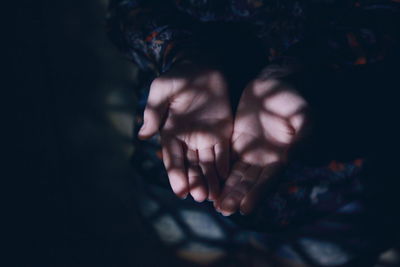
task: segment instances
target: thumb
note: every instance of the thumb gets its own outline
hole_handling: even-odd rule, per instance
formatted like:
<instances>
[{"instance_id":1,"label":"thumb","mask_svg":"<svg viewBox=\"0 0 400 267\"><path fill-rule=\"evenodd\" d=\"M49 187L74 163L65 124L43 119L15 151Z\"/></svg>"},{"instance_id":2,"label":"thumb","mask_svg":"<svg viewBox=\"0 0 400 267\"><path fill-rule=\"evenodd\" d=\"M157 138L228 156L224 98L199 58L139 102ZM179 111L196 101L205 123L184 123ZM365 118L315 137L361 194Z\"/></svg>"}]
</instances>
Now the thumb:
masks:
<instances>
[{"instance_id":1,"label":"thumb","mask_svg":"<svg viewBox=\"0 0 400 267\"><path fill-rule=\"evenodd\" d=\"M151 137L157 133L161 125L162 120L165 115L166 109L167 109L165 104L165 108L164 106L160 106L156 108L151 107L146 107L145 111L144 112L144 122L138 134L139 138L142 139L147 139Z\"/></svg>"},{"instance_id":2,"label":"thumb","mask_svg":"<svg viewBox=\"0 0 400 267\"><path fill-rule=\"evenodd\" d=\"M157 82L154 81L151 86L148 99L144 113L143 124L138 134L140 139L147 139L151 137L156 134L161 126L163 119L167 115L168 103L168 96L166 93L167 90Z\"/></svg>"}]
</instances>

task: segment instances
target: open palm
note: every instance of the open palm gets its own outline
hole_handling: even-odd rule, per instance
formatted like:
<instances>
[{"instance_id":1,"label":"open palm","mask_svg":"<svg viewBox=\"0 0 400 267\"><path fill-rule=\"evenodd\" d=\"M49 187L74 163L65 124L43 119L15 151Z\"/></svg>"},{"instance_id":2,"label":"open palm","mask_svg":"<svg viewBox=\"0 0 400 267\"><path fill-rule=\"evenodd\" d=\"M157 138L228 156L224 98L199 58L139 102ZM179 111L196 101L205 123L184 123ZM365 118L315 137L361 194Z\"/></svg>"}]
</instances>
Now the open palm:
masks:
<instances>
[{"instance_id":1,"label":"open palm","mask_svg":"<svg viewBox=\"0 0 400 267\"><path fill-rule=\"evenodd\" d=\"M232 140L232 148L236 159L231 172L225 183L224 190L214 206L225 215L229 215L239 210L243 213L248 213L252 211L267 182L271 177L286 161L288 150L299 137L306 118L305 110L306 103L297 92L281 81L271 79L267 80L258 79L253 81L245 90L241 98L235 119Z\"/></svg>"},{"instance_id":2,"label":"open palm","mask_svg":"<svg viewBox=\"0 0 400 267\"><path fill-rule=\"evenodd\" d=\"M139 133L140 138L148 138L160 130L164 164L168 173L171 187L177 196L184 197L190 192L194 199L200 202L206 199L215 200L219 195L220 191L219 187L220 177L226 177L229 171L230 147L230 140L232 132L232 122L231 109L227 93L227 87L224 77L219 71L197 67L190 64L186 64L176 67L168 73L154 80L151 86L148 100L144 115L144 124Z\"/></svg>"}]
</instances>

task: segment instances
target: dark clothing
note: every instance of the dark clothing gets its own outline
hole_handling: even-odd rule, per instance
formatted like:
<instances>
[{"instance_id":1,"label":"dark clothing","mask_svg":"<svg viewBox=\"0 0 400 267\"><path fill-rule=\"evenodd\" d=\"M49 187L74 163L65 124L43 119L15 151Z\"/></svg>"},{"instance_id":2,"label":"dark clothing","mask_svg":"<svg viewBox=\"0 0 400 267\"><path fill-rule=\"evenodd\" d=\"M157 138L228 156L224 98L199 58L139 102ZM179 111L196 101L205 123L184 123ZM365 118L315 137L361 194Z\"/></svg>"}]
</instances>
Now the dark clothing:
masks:
<instances>
[{"instance_id":1,"label":"dark clothing","mask_svg":"<svg viewBox=\"0 0 400 267\"><path fill-rule=\"evenodd\" d=\"M372 174L363 172L364 166L373 160L372 152L365 149L367 142L362 134L368 122L364 122L371 114L352 109L354 103L361 95L362 89L348 90L351 85L356 87L361 83L353 82L340 88L340 82L346 83L350 81L346 73L372 73L364 70L370 67L382 70L387 56L392 54L398 41L399 1L380 0L348 1L254 0L210 0L140 1L115 1L111 4L109 23L111 40L133 61L152 78L166 72L176 62L183 60L203 60L222 66L231 78L238 69L247 69L237 83L241 88L263 68L265 75L283 77L299 83L299 88L316 113L314 117L321 127L311 136L323 141L311 140L313 150L303 149L281 174L273 191L266 196L253 216L243 218L239 216L233 219L251 229L259 231L260 236L280 233L279 241L282 247L287 246L302 248L302 252L292 259L324 266L348 263L366 253L374 255L385 247L385 239L378 233L384 224L377 219L382 214L372 207L368 197L376 197L375 192L370 193L371 181L367 179ZM147 179L154 182L167 184L167 177L160 158L158 136L146 142L136 141L135 168ZM141 115L147 100L148 82L139 92L139 110L137 116L137 126L141 124ZM337 253L337 257L324 256L324 252ZM231 91L240 97L240 88ZM372 89L372 84L363 84L364 88ZM367 93L368 98L371 104L374 97ZM358 120L363 122L361 128L356 125ZM324 123L335 124L324 128ZM308 153L312 155L308 162ZM348 97L344 102L339 100ZM336 125L336 119L341 122Z\"/></svg>"}]
</instances>

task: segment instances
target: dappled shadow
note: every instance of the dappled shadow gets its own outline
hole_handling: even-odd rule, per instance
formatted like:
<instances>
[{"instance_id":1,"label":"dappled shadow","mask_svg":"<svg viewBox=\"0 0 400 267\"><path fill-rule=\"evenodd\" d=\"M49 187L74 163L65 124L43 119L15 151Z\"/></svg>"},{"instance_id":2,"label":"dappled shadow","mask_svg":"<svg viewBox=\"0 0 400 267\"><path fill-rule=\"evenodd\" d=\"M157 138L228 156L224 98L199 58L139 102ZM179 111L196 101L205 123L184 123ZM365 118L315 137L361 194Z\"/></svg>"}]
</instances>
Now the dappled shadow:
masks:
<instances>
[{"instance_id":1,"label":"dappled shadow","mask_svg":"<svg viewBox=\"0 0 400 267\"><path fill-rule=\"evenodd\" d=\"M269 246L261 253L265 260L273 260L269 256L285 242L305 263L316 266L327 264L326 260L349 262L350 266L371 266L376 262L381 251L393 244L395 238L390 237L392 232L396 233L395 222L398 218L393 209L383 206L388 204L392 208L393 201L388 202L382 195L382 190L378 194L370 180L377 180L382 175L390 174L381 180L380 188L391 188L393 182L390 176L394 173L381 168L393 169L394 165L388 166L375 160L382 152L391 157L389 163L394 159L388 148L396 143L394 139L390 139L388 144L383 143L385 135L367 121L372 116L382 116L386 122L395 114L384 104L387 94L381 95L376 94L375 86L389 86L394 79L392 71L381 75L383 70L390 70L392 65L388 64L341 73L329 74L318 71L319 77L295 77L284 80L289 83L300 82L296 88L304 95L317 95L310 98L311 110L299 109L286 116L282 116L262 105L258 106L261 111L287 122L291 117L304 112L311 112L313 126L301 129L304 143L294 147L294 153L289 153L288 163L299 163L309 167L303 179L301 172L289 174L282 182L283 173L278 174L268 187L265 196L266 202L261 202L259 210L247 217L235 215L230 219L238 224L240 229L259 230L267 235L280 236L277 247ZM314 209L312 204L295 212L294 219L278 227L273 218L276 214L268 204L268 194L271 198L277 190L292 190L293 182L300 178L300 188L305 187L305 194L324 189L331 182L329 190L336 193L337 202L332 206L326 206L323 210ZM229 235L222 239L222 243L214 243L193 234L193 230L184 223L179 212L170 210L178 207L178 202L165 210L182 231L182 240L171 246L178 252L190 240L203 241L205 246L221 245L229 239ZM307 180L307 173L317 168L327 168L332 159L350 163L357 161L361 155L367 157L366 165L373 166L374 172L357 167L358 172L330 173L331 177L326 178L327 172L322 171ZM256 100L260 98L272 98L280 93L280 85L265 93L251 96ZM208 203L198 206L210 221L219 221L218 216L216 220L209 215L215 213ZM194 109L178 117L177 121L188 122L198 110ZM245 145L244 152L259 148L258 139ZM347 214L339 209L354 203L359 207ZM276 142L271 142L270 147L278 151L286 146ZM200 122L194 126L200 132L205 130L204 125ZM296 201L292 201L289 209L296 210ZM147 217L150 221L163 215L159 213L153 217ZM184 126L175 133L185 134ZM373 203L375 197L382 198L378 203ZM362 257L366 250L371 254L367 257ZM391 199L395 199L395 193L391 191ZM395 220L390 224L386 224L386 220ZM186 86L196 86L189 81ZM320 106L321 114L315 114ZM235 257L227 253L226 258ZM315 246L316 250L308 249ZM357 190L351 191L354 186Z\"/></svg>"},{"instance_id":2,"label":"dappled shadow","mask_svg":"<svg viewBox=\"0 0 400 267\"><path fill-rule=\"evenodd\" d=\"M329 75L324 75L307 82L313 89L307 94L322 96L311 104L323 110L330 110L328 117L317 119L316 134L307 135L306 141L312 143L303 147L290 159L303 160L317 165L339 155L350 159L362 149L372 160L370 166L361 176L367 192L365 213L340 213L330 217L330 212L313 212L314 217L300 210L300 218L280 230L252 221L252 217L236 215L227 219L216 213L210 203L198 204L189 199L177 200L170 191L164 171L160 168L141 166L146 162L133 160L134 168L145 175L133 173L128 158L132 152L147 153L139 147L132 147L134 98L132 91L137 77L132 65L123 59L106 40L103 24L105 6L99 6L99 1L45 1L44 5L32 11L17 13L19 43L15 55L19 72L15 79L17 99L14 109L19 111L14 128L6 129L14 135L12 157L15 162L11 167L16 179L16 193L9 199L17 221L12 229L17 250L15 261L23 261L23 265L53 265L138 266L159 266L177 255L184 259L183 266L189 266L191 261L223 266L252 266L283 265L275 257L280 249L279 244L289 244L291 252L299 254L307 263L314 264L319 260L312 257L319 254L306 249L320 242L337 243L339 248L356 250L358 239L372 240L382 245L381 250L395 242L398 223L391 217L398 209L397 155L398 151L387 132L394 136L397 102L391 89L383 95L383 88L393 88L391 82L397 83L397 62L357 74L349 73L331 83ZM396 266L396 258L389 256L378 261L379 266ZM378 251L366 249L372 256L365 262L351 264L365 266L375 260ZM162 172L164 188L160 187L154 177ZM268 219L270 212L268 204L260 217ZM230 74L240 75L240 68L232 65ZM356 229L346 229L348 222L356 224ZM344 122L340 121L347 112L353 114ZM190 123L187 113L178 119ZM275 184L269 188L273 192L280 180L278 175ZM247 151L255 148L257 144L248 144ZM228 52L241 53L243 47ZM366 94L368 98L364 104L359 103ZM350 133L354 133L348 142L344 140ZM371 121L380 122L377 126L371 125ZM245 228L260 230L259 234ZM45 17L37 20L37 14L41 14ZM201 131L203 126L199 123L196 127ZM350 200L359 196L349 194ZM240 95L242 89L238 89L235 94ZM313 180L304 183L312 186ZM280 236L276 242L263 242L276 239ZM274 116L278 114L264 110ZM335 125L328 127L333 120Z\"/></svg>"},{"instance_id":3,"label":"dappled shadow","mask_svg":"<svg viewBox=\"0 0 400 267\"><path fill-rule=\"evenodd\" d=\"M145 232L133 196L136 189L129 158L132 153L133 117L136 101L132 89L136 87L137 71L135 66L123 58L107 39L105 28L106 1L40 1L24 6L17 10L13 23L17 28L15 33L18 37L14 52L15 86L11 91L16 95L13 104L16 114L11 132L13 133L12 144L12 178L16 185L8 204L15 215L12 220L14 225L9 230L13 240L10 245L16 252L12 256L12 265L25 266L154 266L167 259L173 263L173 258L164 251L162 244Z\"/></svg>"}]
</instances>

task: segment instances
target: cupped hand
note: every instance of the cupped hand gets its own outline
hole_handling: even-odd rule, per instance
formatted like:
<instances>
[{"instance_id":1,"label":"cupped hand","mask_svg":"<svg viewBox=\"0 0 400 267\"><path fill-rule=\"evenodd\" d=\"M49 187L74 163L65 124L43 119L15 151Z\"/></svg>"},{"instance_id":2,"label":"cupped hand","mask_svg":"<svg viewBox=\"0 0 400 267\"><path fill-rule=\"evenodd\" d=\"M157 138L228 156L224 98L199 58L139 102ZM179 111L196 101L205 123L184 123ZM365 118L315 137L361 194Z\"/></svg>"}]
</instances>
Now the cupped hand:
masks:
<instances>
[{"instance_id":1,"label":"cupped hand","mask_svg":"<svg viewBox=\"0 0 400 267\"><path fill-rule=\"evenodd\" d=\"M289 149L302 135L301 133L307 120L306 111L307 103L293 88L281 81L274 79L256 79L247 86L240 100L238 109L235 118L232 139L232 148L235 159L232 170L227 179L219 199L214 204L217 210L226 216L238 211L246 215L252 211L265 188L267 182L286 161Z\"/></svg>"},{"instance_id":2,"label":"cupped hand","mask_svg":"<svg viewBox=\"0 0 400 267\"><path fill-rule=\"evenodd\" d=\"M230 146L230 140L232 132L232 117L225 78L219 70L201 67L189 63L177 65L169 72L154 80L151 85L148 99L144 114L144 124L139 133L140 139L146 139L160 131L163 159L172 189L177 196L184 198L190 193L196 201L201 202L207 198L211 200L216 200L220 192L220 177L227 177L229 172Z\"/></svg>"}]
</instances>

